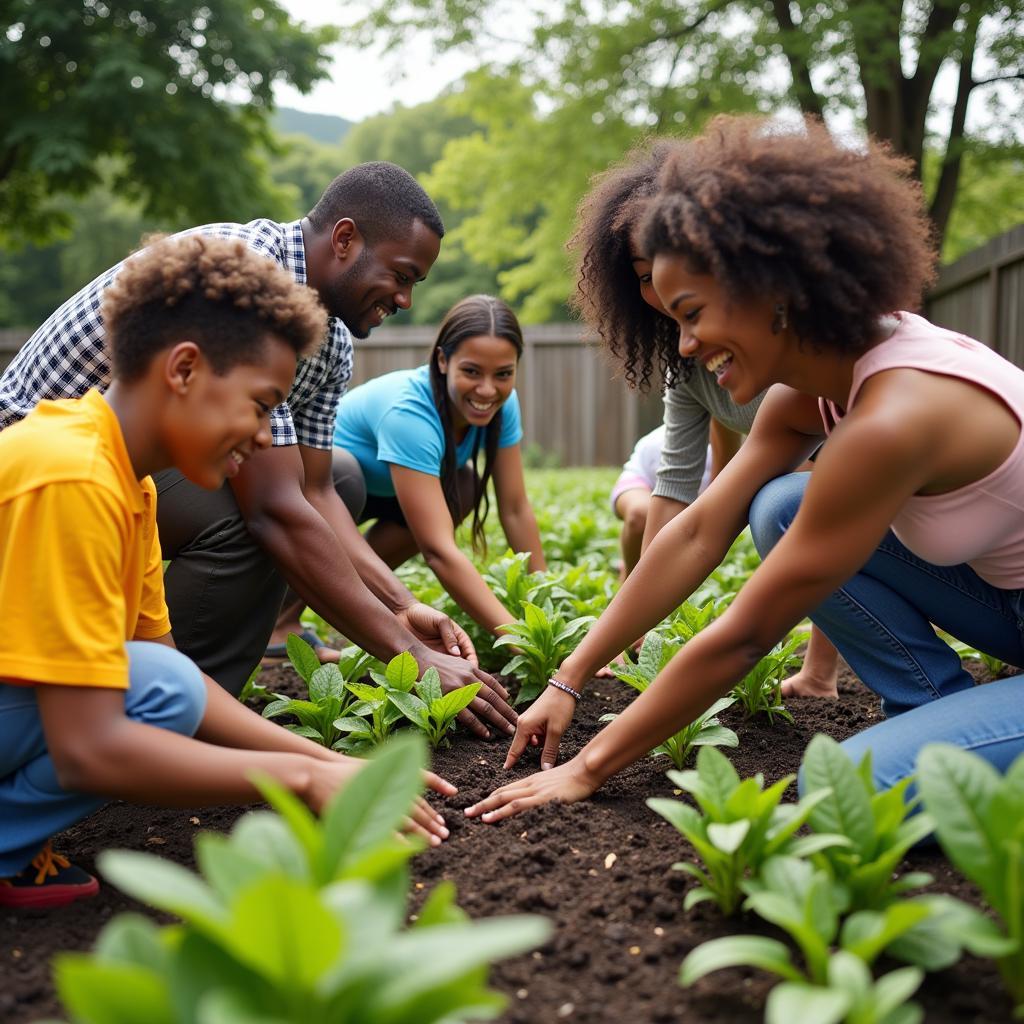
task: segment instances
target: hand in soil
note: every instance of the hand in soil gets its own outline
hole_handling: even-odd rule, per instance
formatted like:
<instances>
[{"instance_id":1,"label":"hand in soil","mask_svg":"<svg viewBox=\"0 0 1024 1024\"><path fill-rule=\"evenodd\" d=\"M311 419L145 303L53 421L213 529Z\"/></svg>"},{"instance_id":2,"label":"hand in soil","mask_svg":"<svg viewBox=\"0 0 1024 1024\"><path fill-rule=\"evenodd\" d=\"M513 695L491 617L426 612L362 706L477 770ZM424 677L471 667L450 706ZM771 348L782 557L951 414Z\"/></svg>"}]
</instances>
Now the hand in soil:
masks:
<instances>
[{"instance_id":1,"label":"hand in soil","mask_svg":"<svg viewBox=\"0 0 1024 1024\"><path fill-rule=\"evenodd\" d=\"M493 823L520 813L526 809L552 802L571 803L586 799L598 788L598 783L587 774L580 758L576 757L566 763L499 788L486 798L464 810L467 817L480 817L484 822Z\"/></svg>"},{"instance_id":2,"label":"hand in soil","mask_svg":"<svg viewBox=\"0 0 1024 1024\"><path fill-rule=\"evenodd\" d=\"M557 761L560 740L573 718L576 703L575 698L550 685L519 718L514 737L509 749L504 766L506 770L515 764L528 746L544 743L541 759L542 770L551 769Z\"/></svg>"}]
</instances>

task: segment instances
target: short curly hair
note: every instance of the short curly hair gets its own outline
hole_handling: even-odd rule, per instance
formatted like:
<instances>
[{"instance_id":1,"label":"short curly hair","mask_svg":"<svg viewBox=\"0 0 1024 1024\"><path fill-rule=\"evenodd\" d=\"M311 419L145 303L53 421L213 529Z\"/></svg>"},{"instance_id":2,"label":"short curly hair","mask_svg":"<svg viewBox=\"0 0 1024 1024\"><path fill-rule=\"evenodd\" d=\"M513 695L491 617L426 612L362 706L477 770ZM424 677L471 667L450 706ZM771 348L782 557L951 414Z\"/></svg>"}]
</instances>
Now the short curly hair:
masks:
<instances>
[{"instance_id":1,"label":"short curly hair","mask_svg":"<svg viewBox=\"0 0 1024 1024\"><path fill-rule=\"evenodd\" d=\"M934 274L935 257L931 228L910 160L894 154L888 146L871 140L853 147L840 145L818 119L806 118L800 126L782 125L765 117L719 115L700 134L670 155L661 173L659 195L651 201L639 228L641 247L652 255L668 251L683 255L696 272L712 274L734 302L766 297L788 304L788 320L797 337L817 346L850 352L861 351L874 336L879 316L901 309L916 310Z\"/></svg>"},{"instance_id":2,"label":"short curly hair","mask_svg":"<svg viewBox=\"0 0 1024 1024\"><path fill-rule=\"evenodd\" d=\"M301 357L313 354L325 338L327 315L314 290L297 283L293 276L274 261L247 248L242 241L194 234L145 239L145 248L127 259L102 297L101 312L113 376L127 383L141 378L157 352L184 339L196 342L216 373L224 375L235 365L259 362L265 337L272 333Z\"/></svg>"},{"instance_id":3,"label":"short curly hair","mask_svg":"<svg viewBox=\"0 0 1024 1024\"><path fill-rule=\"evenodd\" d=\"M643 301L631 257L631 236L647 201L656 194L659 171L678 142L660 138L633 149L623 162L595 177L593 185L578 207L576 229L566 246L575 256L577 283L570 305L599 336L610 353L623 364L626 381L630 386L647 392L656 374L657 384L673 384L688 361L678 356L678 325Z\"/></svg>"}]
</instances>

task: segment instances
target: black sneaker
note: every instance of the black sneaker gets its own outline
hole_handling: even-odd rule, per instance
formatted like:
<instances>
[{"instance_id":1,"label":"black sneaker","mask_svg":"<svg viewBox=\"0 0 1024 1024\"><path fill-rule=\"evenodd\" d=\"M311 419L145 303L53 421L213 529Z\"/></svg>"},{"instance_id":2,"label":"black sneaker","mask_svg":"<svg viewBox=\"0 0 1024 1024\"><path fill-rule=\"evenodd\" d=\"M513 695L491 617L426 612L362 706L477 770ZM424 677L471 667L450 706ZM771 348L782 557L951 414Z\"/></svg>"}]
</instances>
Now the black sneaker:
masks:
<instances>
[{"instance_id":1,"label":"black sneaker","mask_svg":"<svg viewBox=\"0 0 1024 1024\"><path fill-rule=\"evenodd\" d=\"M17 875L0 879L0 906L35 909L47 909L65 905L75 900L95 895L100 887L97 879L52 850L51 843L47 841L31 863Z\"/></svg>"}]
</instances>

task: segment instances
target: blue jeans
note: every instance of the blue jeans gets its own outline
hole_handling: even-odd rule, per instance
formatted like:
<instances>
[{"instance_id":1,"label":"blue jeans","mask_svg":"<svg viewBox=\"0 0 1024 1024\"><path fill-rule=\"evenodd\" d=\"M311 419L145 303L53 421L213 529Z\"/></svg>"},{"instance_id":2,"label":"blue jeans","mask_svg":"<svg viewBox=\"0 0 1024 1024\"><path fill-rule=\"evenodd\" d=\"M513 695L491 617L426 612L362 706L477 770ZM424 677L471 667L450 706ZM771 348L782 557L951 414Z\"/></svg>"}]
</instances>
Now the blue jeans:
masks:
<instances>
[{"instance_id":1,"label":"blue jeans","mask_svg":"<svg viewBox=\"0 0 1024 1024\"><path fill-rule=\"evenodd\" d=\"M1014 665L1024 665L1024 591L999 589L984 581L968 565L935 566L915 556L889 531L864 567L809 615L826 634L862 681L880 697L886 720L845 741L844 748L856 762L870 749L876 783L886 788L913 772L918 751L928 742L943 741L977 753L1003 772L1024 747L1024 677L1019 676L976 687L957 655L934 631L933 624L981 651ZM766 484L752 502L749 519L754 542L763 558L775 545L796 516L810 473L783 476Z\"/></svg>"},{"instance_id":2,"label":"blue jeans","mask_svg":"<svg viewBox=\"0 0 1024 1024\"><path fill-rule=\"evenodd\" d=\"M61 787L48 749L33 687L23 687L0 683L0 877L15 874L27 865L49 837L83 819L108 801L105 797L64 791ZM157 643L129 642L126 646L130 664L130 685L125 694L125 713L130 719L190 736L197 731L205 710L206 694L203 678L195 664L177 650Z\"/></svg>"}]
</instances>

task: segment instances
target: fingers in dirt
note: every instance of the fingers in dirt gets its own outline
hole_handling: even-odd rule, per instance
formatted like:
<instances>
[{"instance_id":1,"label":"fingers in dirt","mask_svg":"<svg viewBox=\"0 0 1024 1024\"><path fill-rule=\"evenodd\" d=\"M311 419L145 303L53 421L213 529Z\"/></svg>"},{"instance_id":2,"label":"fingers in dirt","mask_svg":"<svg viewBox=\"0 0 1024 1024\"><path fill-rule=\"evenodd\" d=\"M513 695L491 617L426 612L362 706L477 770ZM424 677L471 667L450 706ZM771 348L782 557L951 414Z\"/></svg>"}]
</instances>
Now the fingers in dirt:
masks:
<instances>
[{"instance_id":1,"label":"fingers in dirt","mask_svg":"<svg viewBox=\"0 0 1024 1024\"><path fill-rule=\"evenodd\" d=\"M458 792L458 788L448 780L430 771L424 771L423 775L427 786L432 790L442 795L449 796L454 795Z\"/></svg>"},{"instance_id":2,"label":"fingers in dirt","mask_svg":"<svg viewBox=\"0 0 1024 1024\"><path fill-rule=\"evenodd\" d=\"M478 695L470 704L468 709L501 732L511 734L515 732L515 722L517 718L514 711L506 705L494 703L494 698L490 701ZM505 713L506 708L514 717L510 720Z\"/></svg>"}]
</instances>

